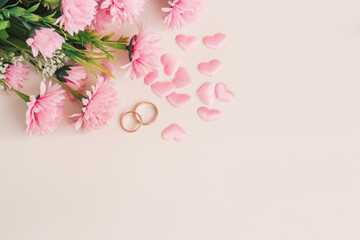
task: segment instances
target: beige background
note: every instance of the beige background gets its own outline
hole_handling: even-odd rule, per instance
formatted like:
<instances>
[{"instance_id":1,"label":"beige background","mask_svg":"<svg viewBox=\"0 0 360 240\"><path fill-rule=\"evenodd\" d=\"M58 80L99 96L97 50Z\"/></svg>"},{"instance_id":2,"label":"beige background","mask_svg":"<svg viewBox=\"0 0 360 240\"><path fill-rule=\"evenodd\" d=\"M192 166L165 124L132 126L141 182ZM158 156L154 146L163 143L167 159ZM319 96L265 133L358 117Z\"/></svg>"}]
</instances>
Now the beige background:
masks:
<instances>
[{"instance_id":1,"label":"beige background","mask_svg":"<svg viewBox=\"0 0 360 240\"><path fill-rule=\"evenodd\" d=\"M155 96L142 80L134 81L122 78L124 72L119 70L117 84L122 100L120 111L107 128L90 134L76 133L66 120L55 134L41 137L25 136L25 106L19 99L2 94L0 100L0 240L186 240L265 240L356 240L360 238L360 189L359 185L360 133L360 2L356 0L236 0L226 1L208 0L208 7L199 22L184 30L170 32L161 22L160 7L166 5L166 1L150 0L142 17L164 40L164 53L174 53L192 74L194 84L182 90L194 96L192 102L181 110L171 107L166 101ZM223 110L223 119L214 123L204 123L196 114L197 107L202 106L195 93L201 83L208 80L225 82L237 95L236 103L228 104L217 102L214 107ZM124 134L118 123L118 115L143 100L150 100L157 104L161 112L160 119L154 126L143 129L135 134ZM176 45L174 38L178 33L193 34L200 38L222 31L228 35L228 42L219 52L201 46L190 52L184 52ZM164 142L160 136L162 130L175 121L188 131L188 139L185 143ZM222 59L224 66L214 79L198 74L197 64L215 58ZM31 81L26 84L27 93L36 93L40 82ZM67 115L78 111L79 106L67 106ZM135 33L134 26L121 31L126 34ZM119 64L126 60L122 55Z\"/></svg>"}]
</instances>

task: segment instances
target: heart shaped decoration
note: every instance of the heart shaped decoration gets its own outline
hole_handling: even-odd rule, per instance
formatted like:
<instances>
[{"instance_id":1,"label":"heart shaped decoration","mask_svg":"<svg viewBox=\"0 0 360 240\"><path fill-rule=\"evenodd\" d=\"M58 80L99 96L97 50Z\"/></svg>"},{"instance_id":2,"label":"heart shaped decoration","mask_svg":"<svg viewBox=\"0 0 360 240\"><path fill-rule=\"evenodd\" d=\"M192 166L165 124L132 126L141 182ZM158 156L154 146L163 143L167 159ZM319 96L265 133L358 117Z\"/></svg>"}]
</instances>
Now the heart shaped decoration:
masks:
<instances>
[{"instance_id":1,"label":"heart shaped decoration","mask_svg":"<svg viewBox=\"0 0 360 240\"><path fill-rule=\"evenodd\" d=\"M157 81L159 82L154 83L151 87L154 93L161 97L165 97L169 95L176 89L176 85L174 83L170 82L161 82Z\"/></svg>"},{"instance_id":2,"label":"heart shaped decoration","mask_svg":"<svg viewBox=\"0 0 360 240\"><path fill-rule=\"evenodd\" d=\"M181 88L186 86L192 82L190 74L189 74L185 68L181 67L180 66L177 72L176 71L175 77L172 82L176 85L176 88Z\"/></svg>"},{"instance_id":3,"label":"heart shaped decoration","mask_svg":"<svg viewBox=\"0 0 360 240\"><path fill-rule=\"evenodd\" d=\"M178 108L179 108L185 105L191 98L191 96L187 94L179 94L174 92L166 97L169 103Z\"/></svg>"},{"instance_id":4,"label":"heart shaped decoration","mask_svg":"<svg viewBox=\"0 0 360 240\"><path fill-rule=\"evenodd\" d=\"M216 50L222 47L226 40L226 35L222 33L218 33L213 36L207 36L203 38L203 42L205 46L210 47L208 48L216 49Z\"/></svg>"},{"instance_id":5,"label":"heart shaped decoration","mask_svg":"<svg viewBox=\"0 0 360 240\"><path fill-rule=\"evenodd\" d=\"M160 78L160 71L158 70L154 70L156 71L151 72L148 74L147 75L144 79L144 83L147 85L151 85L158 81Z\"/></svg>"},{"instance_id":6,"label":"heart shaped decoration","mask_svg":"<svg viewBox=\"0 0 360 240\"><path fill-rule=\"evenodd\" d=\"M198 67L199 71L205 75L209 76L213 76L218 72L221 67L222 64L220 60L213 60L208 63L204 62L199 64Z\"/></svg>"},{"instance_id":7,"label":"heart shaped decoration","mask_svg":"<svg viewBox=\"0 0 360 240\"><path fill-rule=\"evenodd\" d=\"M211 105L214 103L216 98L215 93L215 84L211 82L207 82L202 85L198 91L198 95L202 102L205 104L210 106Z\"/></svg>"},{"instance_id":8,"label":"heart shaped decoration","mask_svg":"<svg viewBox=\"0 0 360 240\"><path fill-rule=\"evenodd\" d=\"M215 91L217 99L226 102L233 102L235 99L235 94L232 92L228 90L227 86L223 83L218 83L216 86Z\"/></svg>"},{"instance_id":9,"label":"heart shaped decoration","mask_svg":"<svg viewBox=\"0 0 360 240\"><path fill-rule=\"evenodd\" d=\"M186 51L196 48L199 44L199 42L197 38L193 36L187 36L180 34L181 35L177 35L175 39L177 43L180 47Z\"/></svg>"},{"instance_id":10,"label":"heart shaped decoration","mask_svg":"<svg viewBox=\"0 0 360 240\"><path fill-rule=\"evenodd\" d=\"M173 76L177 71L179 67L179 61L175 56L168 54L164 54L161 58L161 63L162 63L164 67L164 71L166 75L171 76Z\"/></svg>"},{"instance_id":11,"label":"heart shaped decoration","mask_svg":"<svg viewBox=\"0 0 360 240\"><path fill-rule=\"evenodd\" d=\"M164 130L163 130L162 134L162 138L166 141L170 141L172 140L176 141L181 142L186 140L186 132L177 124L172 124Z\"/></svg>"},{"instance_id":12,"label":"heart shaped decoration","mask_svg":"<svg viewBox=\"0 0 360 240\"><path fill-rule=\"evenodd\" d=\"M200 107L197 111L199 116L205 121L208 122L216 121L216 120L220 119L222 114L221 111L220 111L216 109L210 109L206 107Z\"/></svg>"}]
</instances>

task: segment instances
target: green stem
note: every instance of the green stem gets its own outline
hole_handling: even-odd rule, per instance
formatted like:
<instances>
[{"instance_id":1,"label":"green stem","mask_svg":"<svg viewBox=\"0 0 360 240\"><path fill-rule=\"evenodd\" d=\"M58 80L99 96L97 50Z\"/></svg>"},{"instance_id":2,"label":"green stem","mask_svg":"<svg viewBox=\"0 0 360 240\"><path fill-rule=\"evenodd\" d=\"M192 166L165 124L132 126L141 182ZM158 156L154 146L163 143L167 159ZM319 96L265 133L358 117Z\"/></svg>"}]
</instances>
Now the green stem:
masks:
<instances>
[{"instance_id":1,"label":"green stem","mask_svg":"<svg viewBox=\"0 0 360 240\"><path fill-rule=\"evenodd\" d=\"M13 88L11 88L9 87L10 90L14 92L21 98L26 102L30 102L30 97L27 95L23 93L22 93L19 91ZM4 86L8 86L3 79L0 79L0 81L4 84L6 85Z\"/></svg>"},{"instance_id":2,"label":"green stem","mask_svg":"<svg viewBox=\"0 0 360 240\"><path fill-rule=\"evenodd\" d=\"M96 42L106 46L121 50L127 50L127 45L125 44L119 43L105 42L100 40L96 40Z\"/></svg>"},{"instance_id":3,"label":"green stem","mask_svg":"<svg viewBox=\"0 0 360 240\"><path fill-rule=\"evenodd\" d=\"M62 82L53 76L48 73L47 74L48 76L61 85L66 89L75 97L79 100L82 101L82 99L86 98L85 96L80 93L77 92L73 90L66 85Z\"/></svg>"},{"instance_id":4,"label":"green stem","mask_svg":"<svg viewBox=\"0 0 360 240\"><path fill-rule=\"evenodd\" d=\"M1 41L2 41L20 50L22 50L20 47L15 44L14 44L11 42L5 39L1 39Z\"/></svg>"},{"instance_id":5,"label":"green stem","mask_svg":"<svg viewBox=\"0 0 360 240\"><path fill-rule=\"evenodd\" d=\"M24 52L33 53L28 49L23 48L12 42L5 39L1 39L1 41L7 44L16 48L22 52Z\"/></svg>"}]
</instances>

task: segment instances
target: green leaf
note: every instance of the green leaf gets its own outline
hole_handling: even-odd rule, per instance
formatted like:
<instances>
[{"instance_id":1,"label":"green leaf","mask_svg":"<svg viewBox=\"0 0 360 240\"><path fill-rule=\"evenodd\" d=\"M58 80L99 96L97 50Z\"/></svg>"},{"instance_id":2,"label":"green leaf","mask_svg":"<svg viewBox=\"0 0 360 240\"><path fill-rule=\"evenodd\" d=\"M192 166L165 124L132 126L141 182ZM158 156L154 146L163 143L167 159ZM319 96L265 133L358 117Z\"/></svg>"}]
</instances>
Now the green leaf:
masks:
<instances>
[{"instance_id":1,"label":"green leaf","mask_svg":"<svg viewBox=\"0 0 360 240\"><path fill-rule=\"evenodd\" d=\"M32 14L28 14L23 16L26 20L30 21L35 22L39 21L41 18L41 17L37 15L30 13Z\"/></svg>"},{"instance_id":2,"label":"green leaf","mask_svg":"<svg viewBox=\"0 0 360 240\"><path fill-rule=\"evenodd\" d=\"M47 22L53 23L57 20L56 19L52 18L56 13L56 11L54 11L54 12L44 17L43 16L43 20Z\"/></svg>"},{"instance_id":3,"label":"green leaf","mask_svg":"<svg viewBox=\"0 0 360 240\"><path fill-rule=\"evenodd\" d=\"M42 19L45 20L42 22L53 24L55 24L56 20L56 19L50 17L46 17Z\"/></svg>"},{"instance_id":4,"label":"green leaf","mask_svg":"<svg viewBox=\"0 0 360 240\"><path fill-rule=\"evenodd\" d=\"M13 88L9 89L14 92L21 98L26 102L30 102L30 97L27 95L21 92L20 92Z\"/></svg>"},{"instance_id":5,"label":"green leaf","mask_svg":"<svg viewBox=\"0 0 360 240\"><path fill-rule=\"evenodd\" d=\"M97 52L91 51L93 52L87 51L83 51L81 52L90 56L103 56L107 54L103 52Z\"/></svg>"},{"instance_id":6,"label":"green leaf","mask_svg":"<svg viewBox=\"0 0 360 240\"><path fill-rule=\"evenodd\" d=\"M0 4L0 8L4 6L9 0L1 0Z\"/></svg>"},{"instance_id":7,"label":"green leaf","mask_svg":"<svg viewBox=\"0 0 360 240\"><path fill-rule=\"evenodd\" d=\"M26 42L21 39L17 38L12 36L12 37L9 38L8 41L25 50L26 49L30 49L30 48L26 43Z\"/></svg>"},{"instance_id":8,"label":"green leaf","mask_svg":"<svg viewBox=\"0 0 360 240\"><path fill-rule=\"evenodd\" d=\"M77 53L72 52L72 51L67 49L63 47L63 50L66 56L67 56L73 60L79 63L89 70L91 72L96 76L97 76L96 72L94 70L88 62L84 61L79 57ZM64 47L64 44L63 45Z\"/></svg>"},{"instance_id":9,"label":"green leaf","mask_svg":"<svg viewBox=\"0 0 360 240\"><path fill-rule=\"evenodd\" d=\"M104 67L99 64L95 63L92 63L93 65L106 74L112 77L113 78L115 78L115 76L111 73Z\"/></svg>"},{"instance_id":10,"label":"green leaf","mask_svg":"<svg viewBox=\"0 0 360 240\"><path fill-rule=\"evenodd\" d=\"M79 49L67 43L63 43L62 46L63 49L66 49L74 51L81 51Z\"/></svg>"},{"instance_id":11,"label":"green leaf","mask_svg":"<svg viewBox=\"0 0 360 240\"><path fill-rule=\"evenodd\" d=\"M71 70L72 69L68 66L64 66L60 68L55 71L55 74L58 80L62 82L67 82L67 80L63 77L66 77L70 75L66 72Z\"/></svg>"},{"instance_id":12,"label":"green leaf","mask_svg":"<svg viewBox=\"0 0 360 240\"><path fill-rule=\"evenodd\" d=\"M115 32L111 32L113 33L104 36L101 40L104 41L108 41L109 40L114 36Z\"/></svg>"},{"instance_id":13,"label":"green leaf","mask_svg":"<svg viewBox=\"0 0 360 240\"><path fill-rule=\"evenodd\" d=\"M79 32L77 36L78 36L80 43L84 45L90 45L92 41L91 42L91 37L87 34L89 33L83 32Z\"/></svg>"},{"instance_id":14,"label":"green leaf","mask_svg":"<svg viewBox=\"0 0 360 240\"><path fill-rule=\"evenodd\" d=\"M79 63L86 68L92 73L96 76L97 76L96 72L94 70L91 65L81 59L77 57L76 57L74 58L73 59L73 60Z\"/></svg>"},{"instance_id":15,"label":"green leaf","mask_svg":"<svg viewBox=\"0 0 360 240\"><path fill-rule=\"evenodd\" d=\"M21 4L21 0L18 0L16 3L12 4L6 6L6 8L11 8L17 6L20 2Z\"/></svg>"},{"instance_id":16,"label":"green leaf","mask_svg":"<svg viewBox=\"0 0 360 240\"><path fill-rule=\"evenodd\" d=\"M121 36L117 41L117 43L122 43L127 44L130 38L129 37L125 37Z\"/></svg>"},{"instance_id":17,"label":"green leaf","mask_svg":"<svg viewBox=\"0 0 360 240\"><path fill-rule=\"evenodd\" d=\"M10 15L19 16L23 16L26 11L24 8L18 7L14 7L10 9L9 8Z\"/></svg>"},{"instance_id":18,"label":"green leaf","mask_svg":"<svg viewBox=\"0 0 360 240\"><path fill-rule=\"evenodd\" d=\"M81 44L73 43L72 46L78 49L82 50L86 50L86 47L85 46Z\"/></svg>"},{"instance_id":19,"label":"green leaf","mask_svg":"<svg viewBox=\"0 0 360 240\"><path fill-rule=\"evenodd\" d=\"M3 20L4 18L2 13L0 11L0 20Z\"/></svg>"},{"instance_id":20,"label":"green leaf","mask_svg":"<svg viewBox=\"0 0 360 240\"><path fill-rule=\"evenodd\" d=\"M121 50L126 50L127 48L126 44L110 43L105 43L104 41L103 45L113 48Z\"/></svg>"},{"instance_id":21,"label":"green leaf","mask_svg":"<svg viewBox=\"0 0 360 240\"><path fill-rule=\"evenodd\" d=\"M31 25L24 21L22 21L22 23L26 28L26 29L31 31L32 27Z\"/></svg>"},{"instance_id":22,"label":"green leaf","mask_svg":"<svg viewBox=\"0 0 360 240\"><path fill-rule=\"evenodd\" d=\"M10 36L8 34L5 30L0 30L0 39L6 39Z\"/></svg>"},{"instance_id":23,"label":"green leaf","mask_svg":"<svg viewBox=\"0 0 360 240\"><path fill-rule=\"evenodd\" d=\"M0 30L1 30L8 28L10 26L10 22L8 21L0 21Z\"/></svg>"},{"instance_id":24,"label":"green leaf","mask_svg":"<svg viewBox=\"0 0 360 240\"><path fill-rule=\"evenodd\" d=\"M40 3L37 4L31 7L26 10L26 13L31 13L37 10L40 5Z\"/></svg>"},{"instance_id":25,"label":"green leaf","mask_svg":"<svg viewBox=\"0 0 360 240\"><path fill-rule=\"evenodd\" d=\"M85 96L80 93L75 91L66 85L61 81L48 73L47 74L48 76L57 82L70 92L71 94L79 100L82 101L82 99L86 98L86 96Z\"/></svg>"},{"instance_id":26,"label":"green leaf","mask_svg":"<svg viewBox=\"0 0 360 240\"><path fill-rule=\"evenodd\" d=\"M5 9L2 9L2 11L3 15L7 18L10 18L10 14L9 10Z\"/></svg>"}]
</instances>

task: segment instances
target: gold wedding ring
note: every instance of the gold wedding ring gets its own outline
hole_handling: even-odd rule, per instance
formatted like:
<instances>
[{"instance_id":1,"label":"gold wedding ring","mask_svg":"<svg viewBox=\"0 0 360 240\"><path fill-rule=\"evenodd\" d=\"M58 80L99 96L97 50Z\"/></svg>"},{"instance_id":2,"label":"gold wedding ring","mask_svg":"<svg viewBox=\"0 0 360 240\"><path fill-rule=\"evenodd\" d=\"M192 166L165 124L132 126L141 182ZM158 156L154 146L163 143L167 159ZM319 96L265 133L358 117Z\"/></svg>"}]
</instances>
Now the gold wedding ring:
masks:
<instances>
[{"instance_id":1,"label":"gold wedding ring","mask_svg":"<svg viewBox=\"0 0 360 240\"><path fill-rule=\"evenodd\" d=\"M138 109L143 105L149 105L153 107L155 112L154 117L148 122L139 121L139 120L135 115L135 119L143 125L147 125L146 126L153 124L156 120L158 116L158 109L153 103L149 102L142 102L138 104L135 107L134 111L138 113Z\"/></svg>"},{"instance_id":2,"label":"gold wedding ring","mask_svg":"<svg viewBox=\"0 0 360 240\"><path fill-rule=\"evenodd\" d=\"M121 115L120 122L121 127L127 132L132 133L136 132L137 131L143 126L147 126L152 124L157 120L159 112L157 107L153 103L149 102L141 102L135 106L134 110L130 111L127 112ZM155 112L153 118L148 122L144 122L142 117L138 111L141 106L143 106L144 105L151 105L153 108ZM124 122L124 118L130 114L132 114L137 123L138 123L134 129L130 129L125 126Z\"/></svg>"}]
</instances>

